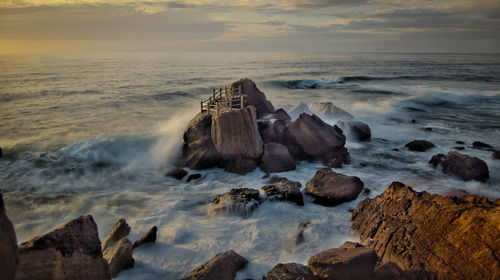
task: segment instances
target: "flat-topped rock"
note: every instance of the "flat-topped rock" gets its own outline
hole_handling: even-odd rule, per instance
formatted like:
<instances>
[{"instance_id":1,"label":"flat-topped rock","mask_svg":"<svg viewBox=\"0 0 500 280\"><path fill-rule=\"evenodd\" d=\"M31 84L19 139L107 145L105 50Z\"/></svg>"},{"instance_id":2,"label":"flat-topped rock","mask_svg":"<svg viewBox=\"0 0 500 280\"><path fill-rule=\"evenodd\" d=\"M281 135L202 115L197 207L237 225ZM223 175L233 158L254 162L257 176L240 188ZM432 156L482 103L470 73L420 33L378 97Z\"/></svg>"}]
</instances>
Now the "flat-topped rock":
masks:
<instances>
[{"instance_id":1,"label":"flat-topped rock","mask_svg":"<svg viewBox=\"0 0 500 280\"><path fill-rule=\"evenodd\" d=\"M183 279L184 280L232 280L235 278L237 272L245 267L248 262L245 258L241 256L232 250L230 250L223 253L217 255L210 260L199 266L187 274Z\"/></svg>"},{"instance_id":2,"label":"flat-topped rock","mask_svg":"<svg viewBox=\"0 0 500 280\"><path fill-rule=\"evenodd\" d=\"M268 143L264 145L264 152L262 158L260 168L265 172L274 173L295 170L296 166L295 160L289 152L286 146L278 143Z\"/></svg>"},{"instance_id":3,"label":"flat-topped rock","mask_svg":"<svg viewBox=\"0 0 500 280\"><path fill-rule=\"evenodd\" d=\"M356 199L361 192L364 184L358 177L346 175L334 172L326 168L318 170L311 180L307 183L305 193L314 197L314 202L326 206L333 206Z\"/></svg>"},{"instance_id":4,"label":"flat-topped rock","mask_svg":"<svg viewBox=\"0 0 500 280\"><path fill-rule=\"evenodd\" d=\"M355 118L351 114L337 106L336 106L331 102L315 102L311 104L310 108L311 110L314 114L326 119L338 119L351 120Z\"/></svg>"},{"instance_id":5,"label":"flat-topped rock","mask_svg":"<svg viewBox=\"0 0 500 280\"><path fill-rule=\"evenodd\" d=\"M302 186L300 182L291 181L286 178L280 177L271 177L268 184L262 187L261 190L268 198L270 200L288 201L293 202L301 206L304 205L302 193L300 189Z\"/></svg>"},{"instance_id":6,"label":"flat-topped rock","mask_svg":"<svg viewBox=\"0 0 500 280\"><path fill-rule=\"evenodd\" d=\"M489 172L487 164L483 160L453 151L450 151L447 155L439 154L433 156L429 162L433 167L447 174L452 175L465 181L474 180L484 182L489 179Z\"/></svg>"},{"instance_id":7,"label":"flat-topped rock","mask_svg":"<svg viewBox=\"0 0 500 280\"><path fill-rule=\"evenodd\" d=\"M4 203L3 198L2 192L0 190L0 274L3 278L1 279L11 280L15 279L16 269L18 262L18 253L17 240L15 230L13 225L7 215Z\"/></svg>"},{"instance_id":8,"label":"flat-topped rock","mask_svg":"<svg viewBox=\"0 0 500 280\"><path fill-rule=\"evenodd\" d=\"M270 280L316 280L316 278L307 266L301 264L295 263L284 263L286 264L279 263L267 273L267 279Z\"/></svg>"},{"instance_id":9,"label":"flat-topped rock","mask_svg":"<svg viewBox=\"0 0 500 280\"><path fill-rule=\"evenodd\" d=\"M212 202L210 206L209 213L212 216L221 214L232 213L242 216L247 217L259 206L260 202L260 198L259 191L254 189L246 188L239 188L237 189L232 189L228 192L216 196L216 197Z\"/></svg>"}]
</instances>

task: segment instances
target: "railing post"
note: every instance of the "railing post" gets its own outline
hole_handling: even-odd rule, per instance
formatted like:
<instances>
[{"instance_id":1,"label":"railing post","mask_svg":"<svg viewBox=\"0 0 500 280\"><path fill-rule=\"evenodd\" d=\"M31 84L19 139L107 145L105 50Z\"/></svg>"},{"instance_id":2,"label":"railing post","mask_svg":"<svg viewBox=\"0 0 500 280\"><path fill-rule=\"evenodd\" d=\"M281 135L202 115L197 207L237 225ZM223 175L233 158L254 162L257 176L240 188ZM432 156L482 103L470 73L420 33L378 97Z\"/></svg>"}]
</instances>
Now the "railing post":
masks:
<instances>
[{"instance_id":1,"label":"railing post","mask_svg":"<svg viewBox=\"0 0 500 280\"><path fill-rule=\"evenodd\" d=\"M241 99L240 108L243 109L244 105L244 97L241 95L240 101Z\"/></svg>"},{"instance_id":2,"label":"railing post","mask_svg":"<svg viewBox=\"0 0 500 280\"><path fill-rule=\"evenodd\" d=\"M200 109L201 107L201 113L203 113L203 101L200 102L201 106Z\"/></svg>"},{"instance_id":3,"label":"railing post","mask_svg":"<svg viewBox=\"0 0 500 280\"><path fill-rule=\"evenodd\" d=\"M213 99L215 99L215 94L216 90L214 88L212 91L213 95Z\"/></svg>"},{"instance_id":4,"label":"railing post","mask_svg":"<svg viewBox=\"0 0 500 280\"><path fill-rule=\"evenodd\" d=\"M238 87L239 94L242 94L242 86L241 83Z\"/></svg>"}]
</instances>

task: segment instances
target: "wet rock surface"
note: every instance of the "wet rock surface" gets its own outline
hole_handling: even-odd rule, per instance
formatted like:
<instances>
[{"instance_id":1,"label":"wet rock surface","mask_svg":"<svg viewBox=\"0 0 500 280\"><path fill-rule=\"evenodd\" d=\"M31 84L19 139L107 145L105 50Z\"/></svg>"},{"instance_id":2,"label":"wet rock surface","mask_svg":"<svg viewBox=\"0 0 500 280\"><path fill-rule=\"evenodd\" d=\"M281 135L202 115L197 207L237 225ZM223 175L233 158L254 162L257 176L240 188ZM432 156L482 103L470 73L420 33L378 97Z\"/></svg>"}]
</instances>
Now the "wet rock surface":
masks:
<instances>
[{"instance_id":1,"label":"wet rock surface","mask_svg":"<svg viewBox=\"0 0 500 280\"><path fill-rule=\"evenodd\" d=\"M14 227L7 215L4 203L3 198L2 192L0 190L0 274L4 279L9 280L15 279L16 269L18 262L18 253L17 240Z\"/></svg>"},{"instance_id":2,"label":"wet rock surface","mask_svg":"<svg viewBox=\"0 0 500 280\"><path fill-rule=\"evenodd\" d=\"M113 227L108 234L102 243L102 251L104 252L107 248L111 246L130 233L130 227L127 223L125 219L120 219Z\"/></svg>"},{"instance_id":3,"label":"wet rock surface","mask_svg":"<svg viewBox=\"0 0 500 280\"><path fill-rule=\"evenodd\" d=\"M295 170L296 166L295 160L290 154L286 146L276 143L269 143L264 145L264 151L261 162L261 169L265 172L275 173L288 171Z\"/></svg>"},{"instance_id":4,"label":"wet rock surface","mask_svg":"<svg viewBox=\"0 0 500 280\"><path fill-rule=\"evenodd\" d=\"M119 273L121 271L128 268L132 268L134 265L134 260L132 257L132 245L130 241L126 238L121 238L118 242L114 247L107 249L104 253L104 259L108 260L110 274L112 278L116 277Z\"/></svg>"},{"instance_id":5,"label":"wet rock surface","mask_svg":"<svg viewBox=\"0 0 500 280\"><path fill-rule=\"evenodd\" d=\"M158 228L155 226L153 226L150 230L145 233L141 238L133 242L132 247L134 249L145 244L150 243L156 243L157 233Z\"/></svg>"},{"instance_id":6,"label":"wet rock surface","mask_svg":"<svg viewBox=\"0 0 500 280\"><path fill-rule=\"evenodd\" d=\"M259 191L254 189L246 188L240 188L236 189L232 189L228 192L217 196L212 202L209 211L210 216L227 213L233 213L244 217L248 217L252 212L255 209L259 206L260 202L260 198Z\"/></svg>"},{"instance_id":7,"label":"wet rock surface","mask_svg":"<svg viewBox=\"0 0 500 280\"><path fill-rule=\"evenodd\" d=\"M269 179L269 184L262 187L261 190L267 197L270 200L288 201L293 202L301 206L305 205L304 204L303 197L302 193L300 189L302 185L300 182L294 182L282 177L273 177Z\"/></svg>"},{"instance_id":8,"label":"wet rock surface","mask_svg":"<svg viewBox=\"0 0 500 280\"><path fill-rule=\"evenodd\" d=\"M413 141L408 143L404 146L406 147L411 151L423 152L435 147L435 145L431 142L424 140L415 140Z\"/></svg>"},{"instance_id":9,"label":"wet rock surface","mask_svg":"<svg viewBox=\"0 0 500 280\"><path fill-rule=\"evenodd\" d=\"M488 151L492 151L494 150L492 146L486 143L480 142L481 141L476 141L472 143L472 147L476 149L484 150Z\"/></svg>"},{"instance_id":10,"label":"wet rock surface","mask_svg":"<svg viewBox=\"0 0 500 280\"><path fill-rule=\"evenodd\" d=\"M490 202L485 197L471 196L450 197L415 191L409 187L399 182L394 182L383 194L371 199L366 199L358 205L352 214L352 230L358 234L363 242L373 241L370 246L376 251L382 263L392 261L405 271L412 271L412 275L424 275L428 279L432 279L432 273L436 273L439 279L494 279L500 275L500 267L497 254L500 250L500 243L497 238L500 234L500 201Z\"/></svg>"},{"instance_id":11,"label":"wet rock surface","mask_svg":"<svg viewBox=\"0 0 500 280\"><path fill-rule=\"evenodd\" d=\"M248 262L245 258L241 256L232 250L230 250L223 253L217 255L213 258L205 263L199 266L187 274L183 279L186 280L196 280L200 279L209 280L233 280L235 277L237 272L245 267Z\"/></svg>"},{"instance_id":12,"label":"wet rock surface","mask_svg":"<svg viewBox=\"0 0 500 280\"><path fill-rule=\"evenodd\" d=\"M360 121L348 120L341 120L336 122L336 125L343 130L346 135L348 139L361 141L365 141L370 139L371 137L371 130L369 126L365 123Z\"/></svg>"},{"instance_id":13,"label":"wet rock surface","mask_svg":"<svg viewBox=\"0 0 500 280\"><path fill-rule=\"evenodd\" d=\"M492 157L495 159L500 159L500 150L497 150L492 153Z\"/></svg>"},{"instance_id":14,"label":"wet rock surface","mask_svg":"<svg viewBox=\"0 0 500 280\"><path fill-rule=\"evenodd\" d=\"M178 180L182 180L188 173L185 169L181 168L175 168L164 174L167 176L174 178Z\"/></svg>"},{"instance_id":15,"label":"wet rock surface","mask_svg":"<svg viewBox=\"0 0 500 280\"><path fill-rule=\"evenodd\" d=\"M270 280L315 280L316 278L307 266L301 264L295 263L284 263L286 264L279 263L267 273L267 279Z\"/></svg>"},{"instance_id":16,"label":"wet rock surface","mask_svg":"<svg viewBox=\"0 0 500 280\"><path fill-rule=\"evenodd\" d=\"M481 159L456 152L450 151L447 155L441 154L434 155L429 162L433 167L447 174L452 175L465 181L474 180L484 182L489 179L489 172L487 164Z\"/></svg>"},{"instance_id":17,"label":"wet rock surface","mask_svg":"<svg viewBox=\"0 0 500 280\"><path fill-rule=\"evenodd\" d=\"M311 104L310 108L312 112L316 115L320 116L322 118L334 120L332 119L339 119L350 120L354 119L354 116L337 106L336 106L331 102L315 102Z\"/></svg>"},{"instance_id":18,"label":"wet rock surface","mask_svg":"<svg viewBox=\"0 0 500 280\"><path fill-rule=\"evenodd\" d=\"M356 199L363 189L363 182L357 177L353 176L349 176L334 172L326 167L317 171L313 178L307 183L305 193L315 198L314 202L326 206L333 206Z\"/></svg>"}]
</instances>

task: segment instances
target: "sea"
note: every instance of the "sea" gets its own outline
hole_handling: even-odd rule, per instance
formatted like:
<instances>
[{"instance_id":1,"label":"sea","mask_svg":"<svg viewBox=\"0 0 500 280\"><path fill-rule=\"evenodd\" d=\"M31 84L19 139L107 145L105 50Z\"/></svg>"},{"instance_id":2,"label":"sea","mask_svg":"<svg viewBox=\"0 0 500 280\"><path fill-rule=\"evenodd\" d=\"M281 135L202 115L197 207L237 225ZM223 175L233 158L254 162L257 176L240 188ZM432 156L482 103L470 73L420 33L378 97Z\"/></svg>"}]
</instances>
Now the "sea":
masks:
<instances>
[{"instance_id":1,"label":"sea","mask_svg":"<svg viewBox=\"0 0 500 280\"><path fill-rule=\"evenodd\" d=\"M500 160L493 159L492 152L472 148L473 141L482 141L500 150L500 54L468 54L356 53L268 53L108 53L25 55L0 55L0 147L4 150L0 162L0 183L8 215L15 225L19 243L51 230L80 215L93 214L102 241L117 219L124 218L132 228L129 238L132 242L153 226L159 226L157 243L134 250L135 267L121 272L116 279L178 279L216 254L232 249L249 260L249 264L237 274L237 279L260 279L278 263L295 262L305 264L313 254L358 239L350 230L350 212L360 201L380 195L393 181L400 181L419 191L442 194L452 189L461 189L493 200L500 197ZM334 171L360 178L371 192L360 194L356 200L333 207L316 206L308 196L303 207L285 202L263 202L248 218L228 213L217 216L208 215L210 203L216 195L241 187L258 189L267 183L260 168L241 177L216 168L198 171L202 177L189 183L165 176L180 155L183 132L187 124L200 110L200 101L208 98L212 89L225 86L241 78L251 78L277 108L288 108L303 102L331 102L349 112L371 127L372 139L366 142L346 141L352 163ZM457 146L464 147L463 153L480 158L488 164L490 179L486 182L462 181L432 168L428 163L432 155L455 150ZM305 185L323 165L318 162L299 162L296 170L275 174ZM413 152L406 149L405 144L416 139L432 141L437 147L425 152Z\"/></svg>"}]
</instances>

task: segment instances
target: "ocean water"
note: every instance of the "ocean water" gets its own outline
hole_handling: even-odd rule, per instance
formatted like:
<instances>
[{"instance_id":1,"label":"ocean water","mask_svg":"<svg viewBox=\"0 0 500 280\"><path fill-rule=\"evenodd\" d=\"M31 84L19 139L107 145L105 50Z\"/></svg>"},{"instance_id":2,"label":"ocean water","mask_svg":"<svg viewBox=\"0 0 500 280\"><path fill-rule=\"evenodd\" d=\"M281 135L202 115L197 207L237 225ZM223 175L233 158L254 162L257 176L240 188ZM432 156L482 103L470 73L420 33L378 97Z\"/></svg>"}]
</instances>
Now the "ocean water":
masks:
<instances>
[{"instance_id":1,"label":"ocean water","mask_svg":"<svg viewBox=\"0 0 500 280\"><path fill-rule=\"evenodd\" d=\"M134 250L135 268L121 272L117 279L176 279L218 253L232 248L251 262L237 275L237 279L260 278L278 262L305 262L315 253L340 245L347 240L357 240L350 231L350 210L367 197L373 197L383 192L392 181L400 181L418 189L441 194L454 187L495 199L500 197L500 161L492 159L491 152L471 149L472 141L483 141L500 150L500 55L442 54L328 54L266 53L134 53L130 54L17 55L0 55L0 143L5 155L0 161L0 183L8 213L15 226L19 243L47 232L73 218L89 213L94 216L102 240L118 218L125 218L132 228L129 239L133 240L154 225L159 227L157 244ZM330 101L371 126L373 139L367 142L346 142L353 163L335 171L360 177L371 193L361 195L354 201L335 207L324 207L314 204L307 197L304 208L284 202L263 202L248 219L230 214L214 217L207 216L209 203L216 195L237 187L259 188L265 184L264 173L258 169L244 176L226 173L216 168L200 171L202 178L189 183L164 176L179 154L182 133L188 121L198 112L200 103L212 90L244 77L252 78L277 108L305 102ZM491 178L486 183L461 181L431 168L427 163L433 154L446 153L458 145L455 141L464 141L466 149L462 152L483 159L488 165ZM277 174L305 184L320 167L320 163L301 162L294 171ZM422 153L408 152L403 146L416 138L432 141L438 147ZM308 222L302 243L295 243L300 224Z\"/></svg>"}]
</instances>

